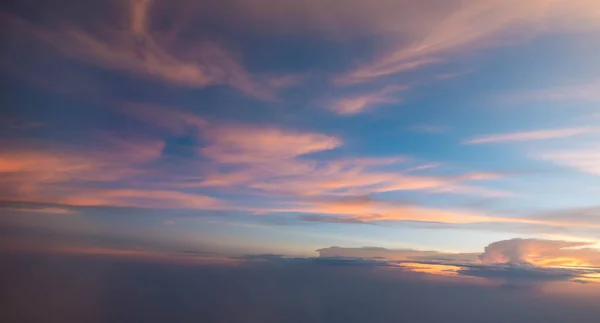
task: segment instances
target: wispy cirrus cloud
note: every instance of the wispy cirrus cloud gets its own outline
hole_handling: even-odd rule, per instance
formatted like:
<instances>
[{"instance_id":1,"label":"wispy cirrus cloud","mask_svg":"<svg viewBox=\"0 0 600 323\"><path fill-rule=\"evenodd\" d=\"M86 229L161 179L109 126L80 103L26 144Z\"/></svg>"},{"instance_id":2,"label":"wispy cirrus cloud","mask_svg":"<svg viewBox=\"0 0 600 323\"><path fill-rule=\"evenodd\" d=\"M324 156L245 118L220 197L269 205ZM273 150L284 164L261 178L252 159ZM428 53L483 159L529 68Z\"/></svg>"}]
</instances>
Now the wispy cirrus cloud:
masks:
<instances>
[{"instance_id":1,"label":"wispy cirrus cloud","mask_svg":"<svg viewBox=\"0 0 600 323\"><path fill-rule=\"evenodd\" d=\"M552 88L528 91L507 96L507 100L513 101L586 101L593 102L600 101L600 81L580 84L559 86Z\"/></svg>"},{"instance_id":2,"label":"wispy cirrus cloud","mask_svg":"<svg viewBox=\"0 0 600 323\"><path fill-rule=\"evenodd\" d=\"M493 263L528 264L546 267L574 267L581 266L585 267L594 266L600 266L600 250L589 246L595 246L597 242L578 242L554 240L526 239L513 239L492 243L486 247L484 253L479 256L480 260L484 263Z\"/></svg>"},{"instance_id":3,"label":"wispy cirrus cloud","mask_svg":"<svg viewBox=\"0 0 600 323\"><path fill-rule=\"evenodd\" d=\"M437 208L418 205L407 202L397 202L380 200L366 197L343 198L290 203L285 207L275 208L267 212L286 212L308 214L300 217L302 221L313 222L359 224L369 224L390 221L432 223L465 225L470 224L488 224L495 225L497 230L500 224L536 226L540 232L551 231L550 228L599 229L600 223L592 217L582 217L572 218L566 215L553 217L536 214L529 214L517 216L511 214L495 213L491 214L483 211L473 210L466 208Z\"/></svg>"},{"instance_id":4,"label":"wispy cirrus cloud","mask_svg":"<svg viewBox=\"0 0 600 323\"><path fill-rule=\"evenodd\" d=\"M434 64L444 62L450 55L470 49L486 47L499 44L499 39L518 28L522 35L531 35L556 29L567 30L582 28L597 28L598 4L593 1L555 1L537 0L525 2L519 1L484 0L447 4L441 18L431 21L425 19L422 25L412 29L415 33L408 35L400 33L396 40L398 44L393 49L386 52L373 62L365 64L350 72L334 79L337 84L352 84L368 82L382 77L418 69ZM422 29L430 31L421 33Z\"/></svg>"},{"instance_id":5,"label":"wispy cirrus cloud","mask_svg":"<svg viewBox=\"0 0 600 323\"><path fill-rule=\"evenodd\" d=\"M530 131L495 134L485 135L479 136L463 141L464 144L478 144L497 143L512 142L531 141L564 138L588 134L600 132L598 128L587 126L579 127L556 129L551 129Z\"/></svg>"},{"instance_id":6,"label":"wispy cirrus cloud","mask_svg":"<svg viewBox=\"0 0 600 323\"><path fill-rule=\"evenodd\" d=\"M358 157L322 160L310 157L310 154L334 150L345 144L341 138L320 133L265 126L254 126L242 124L228 123L219 124L211 123L190 114L157 107L150 107L147 111L140 106L125 112L141 120L175 132L190 131L206 144L198 148L198 153L212 162L201 175L201 180L185 182L184 187L226 187L250 190L256 193L295 196L336 195L361 195L379 192L388 192L406 190L416 190L478 194L477 188L468 189L464 182L486 180L498 178L498 174L473 172L455 176L418 176L409 173L415 170L413 165L404 172L384 168L394 167L406 162L407 158L400 156L370 158Z\"/></svg>"},{"instance_id":7,"label":"wispy cirrus cloud","mask_svg":"<svg viewBox=\"0 0 600 323\"><path fill-rule=\"evenodd\" d=\"M408 89L406 86L385 86L384 88L374 91L348 95L330 101L326 104L328 108L338 114L347 116L354 115L364 112L378 105L402 102L402 99L398 97L399 93Z\"/></svg>"},{"instance_id":8,"label":"wispy cirrus cloud","mask_svg":"<svg viewBox=\"0 0 600 323\"><path fill-rule=\"evenodd\" d=\"M166 28L160 29L154 21L160 12L152 7L164 4L148 0L129 0L121 2L106 2L101 12L109 12L115 17L123 17L122 21L99 24L84 24L75 17L64 17L60 24L52 21L45 26L7 13L1 14L8 22L12 33L28 36L32 36L68 57L113 70L132 73L141 76L185 87L199 88L214 85L228 85L257 98L270 99L274 97L274 93L267 83L260 82L246 71L240 62L238 56L212 40L200 39L190 42L179 38L184 30L183 20L173 23ZM51 12L42 12L46 18L56 16Z\"/></svg>"},{"instance_id":9,"label":"wispy cirrus cloud","mask_svg":"<svg viewBox=\"0 0 600 323\"><path fill-rule=\"evenodd\" d=\"M535 157L544 160L560 165L571 168L584 173L599 175L600 173L600 151L595 147L591 147L587 148L559 150L535 154Z\"/></svg>"},{"instance_id":10,"label":"wispy cirrus cloud","mask_svg":"<svg viewBox=\"0 0 600 323\"><path fill-rule=\"evenodd\" d=\"M258 214L301 214L304 221L347 223L379 223L387 221L463 224L484 223L509 223L548 226L571 226L566 222L493 215L466 209L437 208L409 203L405 204L371 199L354 199L354 197L393 192L414 191L429 194L455 194L493 198L512 197L513 193L472 184L503 178L504 174L481 172L469 172L453 175L420 175L413 171L439 166L435 164L416 164L409 156L318 158L312 154L332 151L344 145L342 138L317 132L276 127L206 120L190 112L155 106L134 105L127 103L119 111L152 128L154 132L143 140L124 137L105 136L95 147L104 147L92 151L80 146L51 146L47 150L21 147L5 151L0 157L3 182L2 198L6 200L81 206L109 206L170 209L227 210ZM184 158L176 169L164 162L167 143L161 138L184 134L192 136L198 144L188 147L196 153ZM235 198L235 194L254 198L249 205ZM578 221L574 226L585 227L592 224ZM212 197L218 192L219 198Z\"/></svg>"}]
</instances>

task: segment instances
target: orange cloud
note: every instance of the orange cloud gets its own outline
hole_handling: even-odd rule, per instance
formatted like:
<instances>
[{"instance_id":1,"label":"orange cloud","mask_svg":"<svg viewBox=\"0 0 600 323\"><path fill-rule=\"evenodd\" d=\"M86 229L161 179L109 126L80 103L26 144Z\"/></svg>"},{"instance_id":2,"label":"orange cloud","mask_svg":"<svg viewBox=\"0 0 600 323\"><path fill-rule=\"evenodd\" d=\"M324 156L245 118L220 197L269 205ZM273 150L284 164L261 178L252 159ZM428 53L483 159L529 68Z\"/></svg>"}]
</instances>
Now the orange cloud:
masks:
<instances>
[{"instance_id":1,"label":"orange cloud","mask_svg":"<svg viewBox=\"0 0 600 323\"><path fill-rule=\"evenodd\" d=\"M469 144L499 143L506 142L531 141L540 140L544 140L562 138L570 137L598 132L599 130L593 127L576 127L572 128L554 129L533 131L519 132L500 134L495 134L476 137L465 141L462 143Z\"/></svg>"},{"instance_id":2,"label":"orange cloud","mask_svg":"<svg viewBox=\"0 0 600 323\"><path fill-rule=\"evenodd\" d=\"M341 140L334 137L316 133L298 132L276 128L244 126L223 126L212 129L207 135L211 143L207 146L201 149L203 155L220 163L235 164L274 163L278 161L290 159L303 155L332 149L341 145Z\"/></svg>"},{"instance_id":3,"label":"orange cloud","mask_svg":"<svg viewBox=\"0 0 600 323\"><path fill-rule=\"evenodd\" d=\"M426 207L407 203L377 200L367 197L345 197L336 199L327 199L299 202L288 202L285 206L268 208L257 210L263 213L303 213L309 215L301 217L305 221L339 223L373 223L383 221L409 221L454 224L499 223L529 225L535 225L545 227L559 227L599 229L600 225L593 217L546 216L520 217L508 216L500 214L492 214L465 209L446 209Z\"/></svg>"},{"instance_id":4,"label":"orange cloud","mask_svg":"<svg viewBox=\"0 0 600 323\"><path fill-rule=\"evenodd\" d=\"M525 92L512 95L507 98L510 101L587 101L600 101L600 81L590 83L573 85L569 85L547 89Z\"/></svg>"},{"instance_id":5,"label":"orange cloud","mask_svg":"<svg viewBox=\"0 0 600 323\"><path fill-rule=\"evenodd\" d=\"M593 242L575 242L556 240L522 239L513 239L493 243L487 246L484 253L480 256L480 260L484 263L524 263L544 267L566 267L571 266L575 267L596 266L600 266L600 249L592 248L588 247L596 244Z\"/></svg>"},{"instance_id":6,"label":"orange cloud","mask_svg":"<svg viewBox=\"0 0 600 323\"><path fill-rule=\"evenodd\" d=\"M397 266L412 271L436 275L453 276L459 275L489 278L493 280L502 280L506 282L529 283L537 281L555 281L560 280L586 282L599 282L598 275L600 256L600 249L588 248L594 243L553 240L526 239L513 239L494 242L488 245L483 253L455 253L435 251L426 251L407 249L391 249L371 247L352 248L334 247L318 249L319 257L328 258L334 257L369 259L381 262L389 266Z\"/></svg>"},{"instance_id":7,"label":"orange cloud","mask_svg":"<svg viewBox=\"0 0 600 323\"><path fill-rule=\"evenodd\" d=\"M63 196L53 197L50 201L63 204L77 206L109 206L130 207L153 208L186 209L214 209L221 208L222 204L220 200L207 196L174 191L133 189L113 189L109 190L88 190L79 194L76 189Z\"/></svg>"},{"instance_id":8,"label":"orange cloud","mask_svg":"<svg viewBox=\"0 0 600 323\"><path fill-rule=\"evenodd\" d=\"M413 272L417 272L431 274L435 275L450 276L457 276L462 267L450 265L435 264L413 263L406 262L401 264L402 267L410 269Z\"/></svg>"},{"instance_id":9,"label":"orange cloud","mask_svg":"<svg viewBox=\"0 0 600 323\"><path fill-rule=\"evenodd\" d=\"M78 180L85 181L115 181L125 179L143 173L137 166L156 159L161 155L163 147L162 141L128 141L112 137L106 137L98 144L103 146L93 149L62 146L40 149L14 147L10 146L0 153L0 175L2 179L2 184L11 186L12 199L36 193L42 186Z\"/></svg>"},{"instance_id":10,"label":"orange cloud","mask_svg":"<svg viewBox=\"0 0 600 323\"><path fill-rule=\"evenodd\" d=\"M164 142L151 140L141 141L132 141L111 137L106 137L92 149L84 147L52 147L47 150L40 150L20 148L11 148L0 153L0 184L2 188L0 198L4 200L71 205L76 206L111 206L169 208L214 209L221 205L220 201L211 197L172 190L131 188L137 178L152 171L143 167L161 157ZM90 184L102 182L128 188L94 189ZM46 211L56 213L58 209L39 209Z\"/></svg>"}]
</instances>

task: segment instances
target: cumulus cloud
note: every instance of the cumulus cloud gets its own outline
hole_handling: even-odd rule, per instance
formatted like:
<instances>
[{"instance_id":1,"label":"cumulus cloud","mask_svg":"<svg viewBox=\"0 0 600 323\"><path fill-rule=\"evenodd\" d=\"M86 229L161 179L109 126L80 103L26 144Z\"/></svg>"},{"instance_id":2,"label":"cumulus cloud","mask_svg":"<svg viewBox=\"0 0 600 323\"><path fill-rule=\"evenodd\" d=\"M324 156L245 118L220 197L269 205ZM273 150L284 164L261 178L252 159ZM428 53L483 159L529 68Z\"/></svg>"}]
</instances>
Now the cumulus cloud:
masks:
<instances>
[{"instance_id":1,"label":"cumulus cloud","mask_svg":"<svg viewBox=\"0 0 600 323\"><path fill-rule=\"evenodd\" d=\"M495 242L486 246L483 253L453 253L433 251L425 251L406 249L393 249L366 247L358 248L329 247L317 250L321 257L377 258L382 258L390 260L444 260L449 264L460 262L467 262L473 264L502 264L522 266L551 267L589 267L600 266L600 249L594 248L595 242L579 242L556 240L528 239L513 239Z\"/></svg>"},{"instance_id":2,"label":"cumulus cloud","mask_svg":"<svg viewBox=\"0 0 600 323\"><path fill-rule=\"evenodd\" d=\"M409 270L441 275L447 274L472 276L493 279L501 279L509 283L527 284L542 281L595 281L591 279L600 272L600 249L589 247L596 243L553 240L529 239L512 239L492 243L486 247L483 253L453 253L433 251L424 251L408 249L392 249L368 247L356 248L330 247L317 250L319 257L328 258L366 259L381 261L390 265L396 265Z\"/></svg>"},{"instance_id":3,"label":"cumulus cloud","mask_svg":"<svg viewBox=\"0 0 600 323\"><path fill-rule=\"evenodd\" d=\"M490 244L486 247L484 253L480 256L480 260L484 263L494 263L527 264L545 266L600 266L600 250L595 248L588 248L596 244L595 242L575 242L555 240L523 239L515 239L511 240L501 241Z\"/></svg>"},{"instance_id":4,"label":"cumulus cloud","mask_svg":"<svg viewBox=\"0 0 600 323\"><path fill-rule=\"evenodd\" d=\"M176 133L190 133L205 143L197 152L215 164L202 174L202 180L195 183L189 182L186 186L207 187L219 187L235 185L271 194L299 196L332 195L364 195L376 192L388 192L402 190L421 190L442 193L489 195L491 191L467 185L463 182L487 180L502 177L498 174L486 173L468 173L456 176L420 176L409 174L413 170L430 168L434 165L410 167L404 172L384 169L410 161L403 156L381 157L362 157L322 160L310 158L310 154L328 151L341 147L343 143L341 138L321 133L273 127L234 123L221 123L209 122L193 114L170 109L150 106L146 109L138 105L131 105L124 112L140 120ZM224 171L223 165L234 165L238 167ZM496 196L501 194L494 192Z\"/></svg>"},{"instance_id":5,"label":"cumulus cloud","mask_svg":"<svg viewBox=\"0 0 600 323\"><path fill-rule=\"evenodd\" d=\"M105 206L213 209L221 205L220 201L212 197L162 188L149 187L141 188L135 185L136 181L142 182L150 175L157 171L147 166L161 158L164 144L161 140L127 140L110 136L101 136L93 149L74 145L52 145L42 148L16 145L15 142L0 154L0 175L2 179L0 194L0 199L7 201L15 201L59 204L75 206ZM98 182L108 186L115 185L120 188L98 188ZM59 208L50 208L50 212L59 212Z\"/></svg>"}]
</instances>

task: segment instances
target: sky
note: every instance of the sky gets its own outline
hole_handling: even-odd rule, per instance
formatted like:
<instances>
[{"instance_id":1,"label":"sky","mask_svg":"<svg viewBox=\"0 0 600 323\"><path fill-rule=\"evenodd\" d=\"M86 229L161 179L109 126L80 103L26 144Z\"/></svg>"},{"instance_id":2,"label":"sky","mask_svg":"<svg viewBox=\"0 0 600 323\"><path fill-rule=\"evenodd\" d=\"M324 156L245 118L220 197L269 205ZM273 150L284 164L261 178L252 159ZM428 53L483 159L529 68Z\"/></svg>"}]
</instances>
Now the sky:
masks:
<instances>
[{"instance_id":1,"label":"sky","mask_svg":"<svg viewBox=\"0 0 600 323\"><path fill-rule=\"evenodd\" d=\"M2 103L0 110L0 242L5 252L130 258L161 263L217 263L224 266L298 266L336 259L351 267L368 265L446 280L493 281L496 286L552 282L592 286L600 281L600 3L596 0L345 0L225 0L217 2L184 0L32 1L4 1L0 6L0 75Z\"/></svg>"}]
</instances>

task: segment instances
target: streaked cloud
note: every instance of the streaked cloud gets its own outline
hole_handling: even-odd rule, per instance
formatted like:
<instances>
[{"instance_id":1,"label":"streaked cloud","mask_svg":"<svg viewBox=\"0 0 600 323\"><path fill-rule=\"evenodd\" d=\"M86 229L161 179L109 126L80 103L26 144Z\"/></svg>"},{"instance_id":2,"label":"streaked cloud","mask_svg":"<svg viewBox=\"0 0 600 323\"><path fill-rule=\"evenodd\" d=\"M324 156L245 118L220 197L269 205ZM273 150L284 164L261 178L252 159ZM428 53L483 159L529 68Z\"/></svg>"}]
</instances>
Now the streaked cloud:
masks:
<instances>
[{"instance_id":1,"label":"streaked cloud","mask_svg":"<svg viewBox=\"0 0 600 323\"><path fill-rule=\"evenodd\" d=\"M545 160L567 167L572 168L584 173L599 175L600 173L600 153L598 149L594 149L594 147L589 147L591 148L566 150L560 150L537 154L536 157Z\"/></svg>"},{"instance_id":2,"label":"streaked cloud","mask_svg":"<svg viewBox=\"0 0 600 323\"><path fill-rule=\"evenodd\" d=\"M320 257L327 258L334 258L338 257L347 258L382 258L392 260L418 260L422 261L429 260L466 261L474 262L477 261L479 253L451 253L435 251L426 251L410 249L389 249L378 247L369 247L351 248L339 247L335 246L316 250Z\"/></svg>"},{"instance_id":3,"label":"streaked cloud","mask_svg":"<svg viewBox=\"0 0 600 323\"><path fill-rule=\"evenodd\" d=\"M405 91L409 88L405 86L388 86L375 91L349 95L329 102L327 105L331 110L341 115L353 115L361 113L378 105L402 102L402 99L398 97L399 92Z\"/></svg>"},{"instance_id":4,"label":"streaked cloud","mask_svg":"<svg viewBox=\"0 0 600 323\"><path fill-rule=\"evenodd\" d=\"M530 131L499 134L493 134L480 136L464 141L465 144L476 144L497 143L510 142L531 141L564 138L594 133L597 133L600 129L592 127L586 126L584 127L578 127L558 129L553 129Z\"/></svg>"},{"instance_id":5,"label":"streaked cloud","mask_svg":"<svg viewBox=\"0 0 600 323\"><path fill-rule=\"evenodd\" d=\"M303 155L333 149L341 145L342 141L334 137L316 133L304 132L298 132L276 128L238 125L220 127L210 130L208 136L212 143L201 149L201 153L205 156L220 163L233 164L242 164L267 163L291 159Z\"/></svg>"},{"instance_id":6,"label":"streaked cloud","mask_svg":"<svg viewBox=\"0 0 600 323\"><path fill-rule=\"evenodd\" d=\"M568 30L593 27L597 29L598 5L595 1L557 1L537 0L524 2L515 0L508 1L486 0L484 1L472 1L448 4L443 18L432 21L425 20L419 28L411 29L415 33L410 35L399 34L397 49L389 51L373 62L362 66L351 72L335 79L338 84L353 84L366 82L381 77L417 69L430 65L443 62L451 54L499 44L503 36L513 30L516 25L520 26L522 35L526 36L557 29ZM404 41L407 37L412 40L406 46ZM430 31L420 33L423 29Z\"/></svg>"},{"instance_id":7,"label":"streaked cloud","mask_svg":"<svg viewBox=\"0 0 600 323\"><path fill-rule=\"evenodd\" d=\"M197 194L193 194L176 191L137 189L87 190L80 194L74 189L63 197L53 197L51 201L76 206L108 206L129 207L152 208L177 209L218 209L222 205L221 201L215 198Z\"/></svg>"},{"instance_id":8,"label":"streaked cloud","mask_svg":"<svg viewBox=\"0 0 600 323\"><path fill-rule=\"evenodd\" d=\"M524 101L588 101L593 102L600 101L600 81L588 83L571 85L558 86L553 88L529 91L526 91L508 96L507 100Z\"/></svg>"},{"instance_id":9,"label":"streaked cloud","mask_svg":"<svg viewBox=\"0 0 600 323\"><path fill-rule=\"evenodd\" d=\"M8 206L10 207L1 207L1 208L13 211L33 213L54 214L59 214L59 215L63 214L65 215L76 214L77 212L71 209L59 207L12 207Z\"/></svg>"},{"instance_id":10,"label":"streaked cloud","mask_svg":"<svg viewBox=\"0 0 600 323\"><path fill-rule=\"evenodd\" d=\"M154 1L146 0L128 0L117 3L106 3L107 10L117 17L124 17L123 21L117 24L85 25L75 22L77 17L68 17L71 23L56 24L52 27L42 25L13 16L3 15L8 20L12 32L34 37L51 46L57 51L69 57L95 65L119 71L127 72L181 86L196 88L224 84L234 87L252 96L264 99L273 98L273 93L266 84L261 84L244 69L236 55L214 41L206 39L197 39L192 42L180 40L182 24L176 23L169 26L164 30L159 30L153 20L157 13L153 8ZM44 16L51 17L52 13L46 12Z\"/></svg>"},{"instance_id":11,"label":"streaked cloud","mask_svg":"<svg viewBox=\"0 0 600 323\"><path fill-rule=\"evenodd\" d=\"M384 201L368 198L342 198L344 199L325 200L292 204L288 207L276 208L268 212L286 212L311 214L307 216L301 216L301 220L312 222L347 223L375 223L389 221L405 221L426 223L463 224L495 224L532 225L547 229L555 227L594 229L600 228L600 223L590 217L580 217L576 219L572 219L567 216L561 217L550 217L537 214L517 217L509 214L491 213L475 210L456 208L436 208L417 205L407 202L400 202Z\"/></svg>"}]
</instances>

